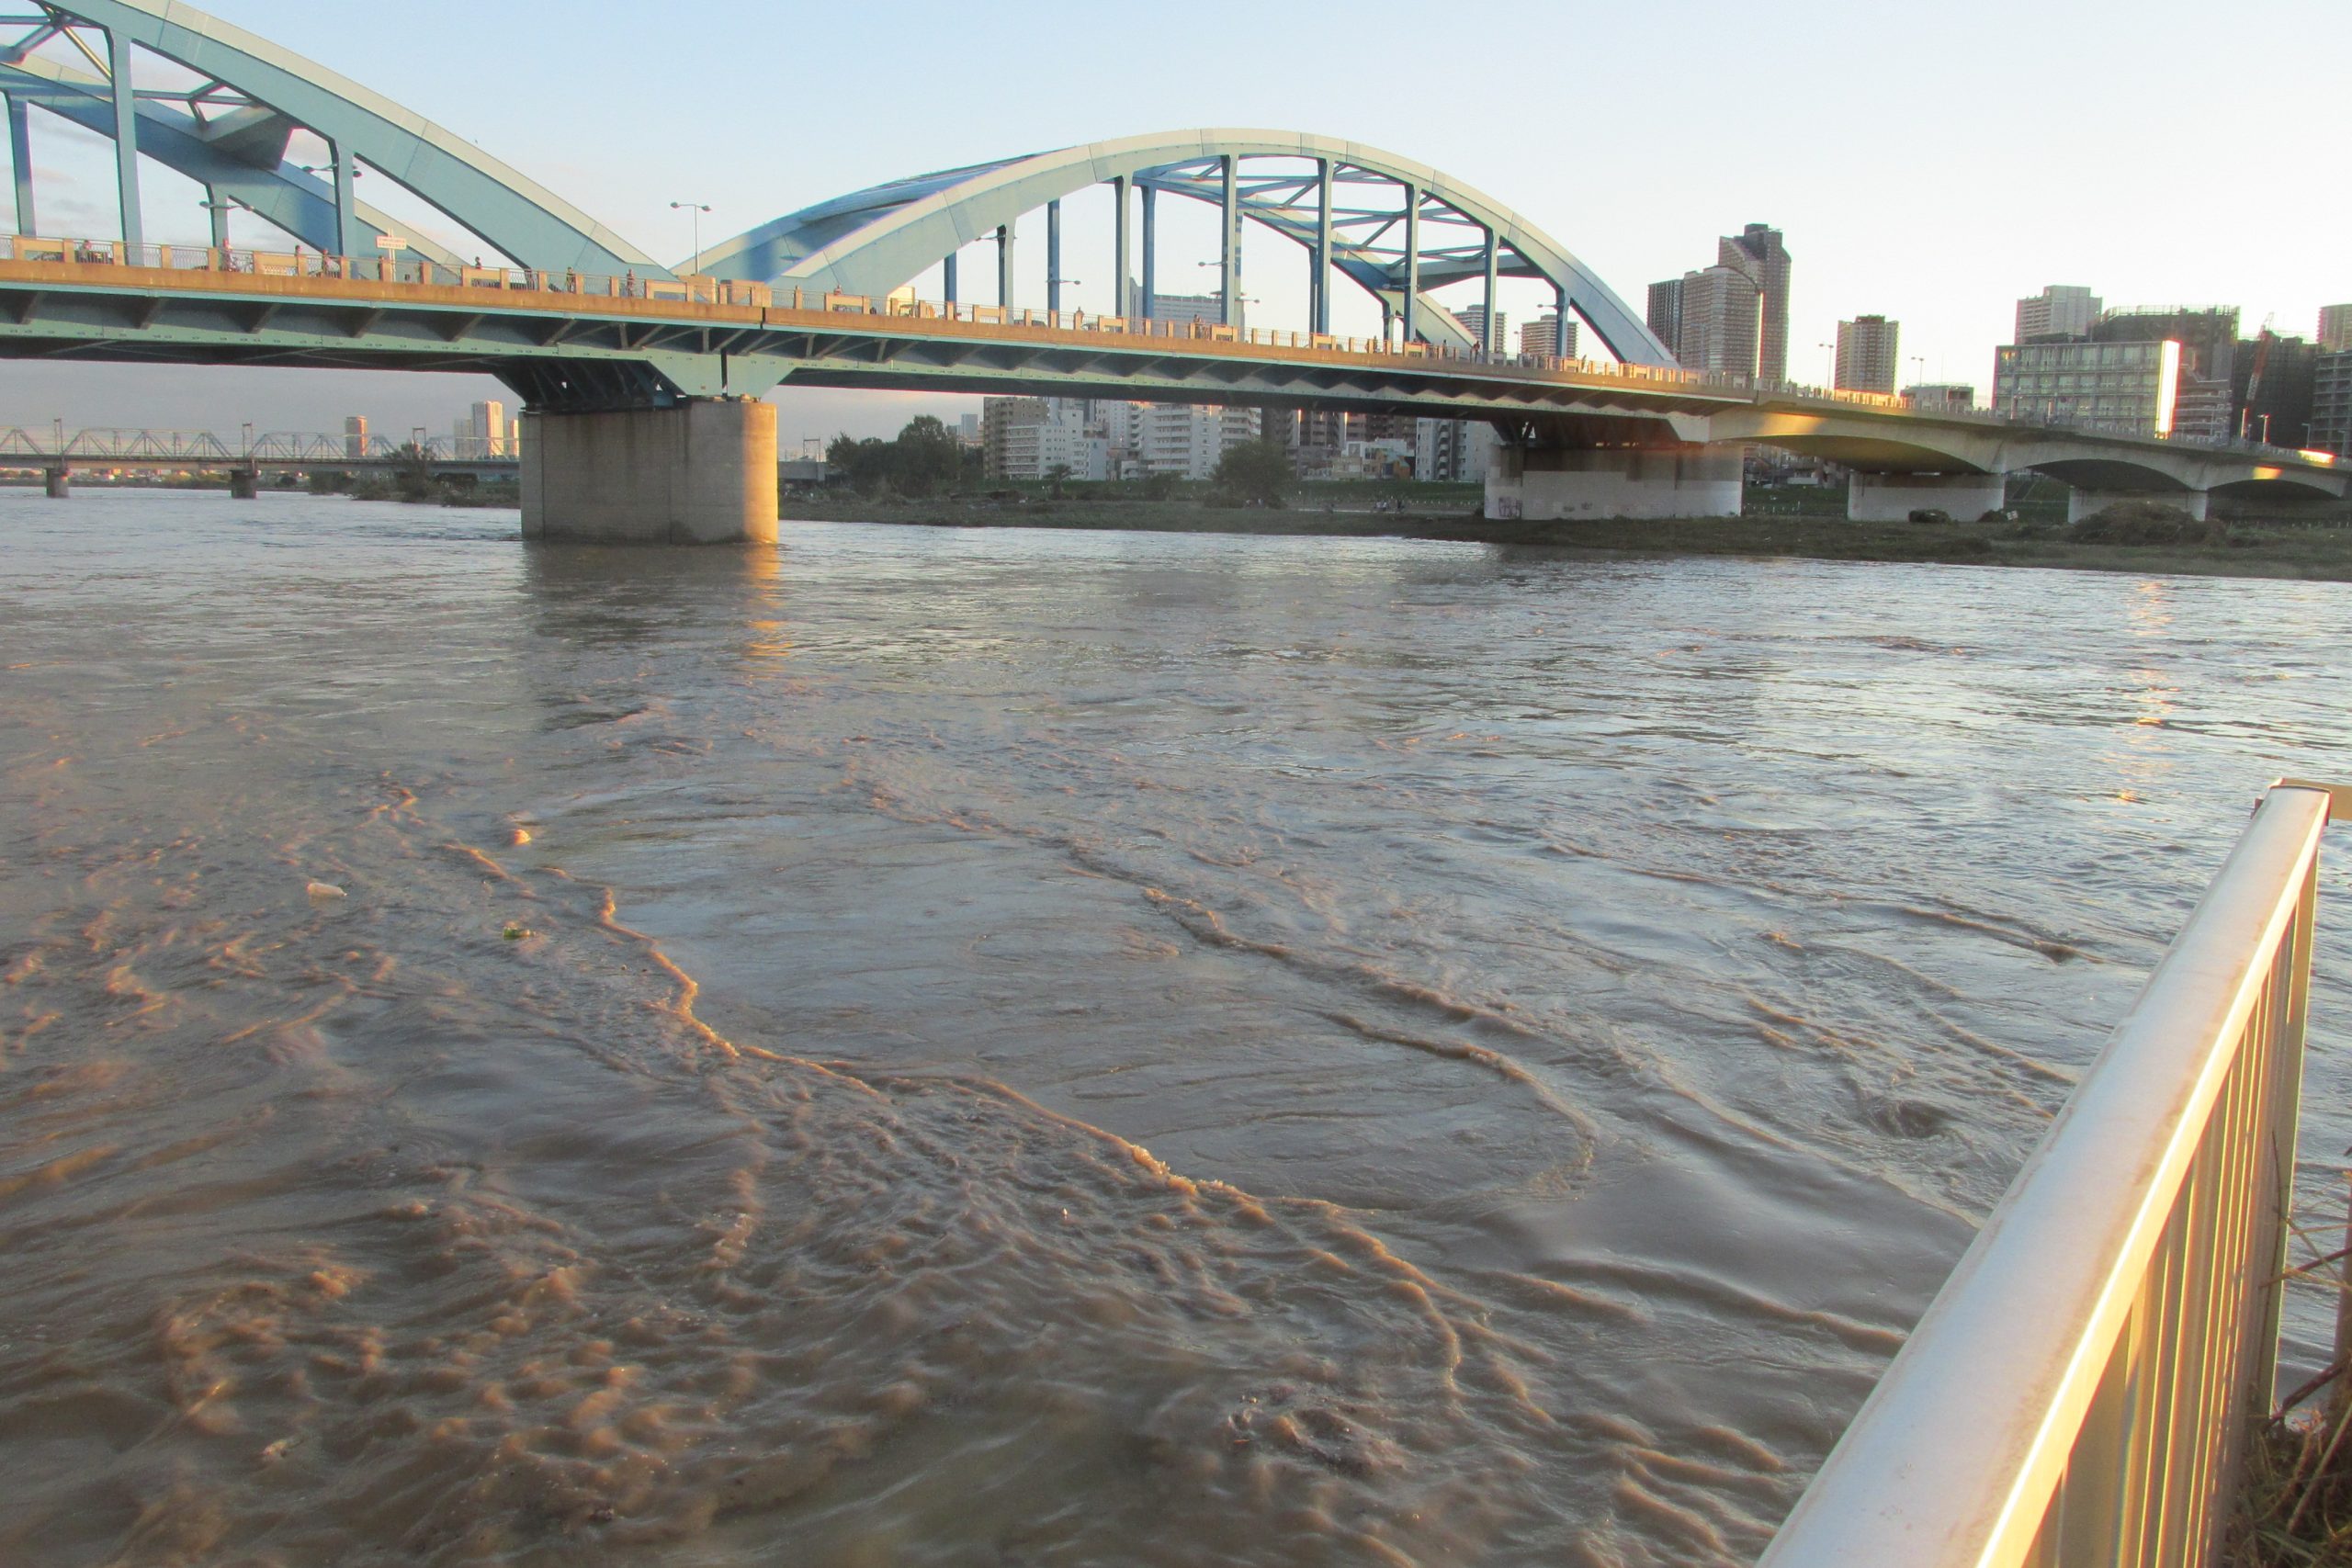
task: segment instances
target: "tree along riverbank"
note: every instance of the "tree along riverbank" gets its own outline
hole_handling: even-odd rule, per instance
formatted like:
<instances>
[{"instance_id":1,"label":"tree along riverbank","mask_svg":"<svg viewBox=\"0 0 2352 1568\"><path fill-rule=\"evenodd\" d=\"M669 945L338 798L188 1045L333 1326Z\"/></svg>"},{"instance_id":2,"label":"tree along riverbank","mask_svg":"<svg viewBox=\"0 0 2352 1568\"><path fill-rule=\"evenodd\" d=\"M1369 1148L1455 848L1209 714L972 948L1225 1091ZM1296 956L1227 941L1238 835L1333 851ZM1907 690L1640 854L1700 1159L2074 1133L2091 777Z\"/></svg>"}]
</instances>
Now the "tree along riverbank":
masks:
<instances>
[{"instance_id":1,"label":"tree along riverbank","mask_svg":"<svg viewBox=\"0 0 2352 1568\"><path fill-rule=\"evenodd\" d=\"M1866 524L1819 512L1703 520L1490 521L1453 499L1430 511L1392 500L1393 510L1339 510L1311 502L1273 508L1216 503L1215 499L1112 499L1004 493L910 500L821 491L786 497L786 519L971 527L1034 527L1266 535L1416 537L1619 555L1774 557L2032 567L2352 581L2352 517L2334 514L2306 522L2252 521L2198 524L2161 517L2092 518L2077 525L2028 513L2018 521Z\"/></svg>"}]
</instances>

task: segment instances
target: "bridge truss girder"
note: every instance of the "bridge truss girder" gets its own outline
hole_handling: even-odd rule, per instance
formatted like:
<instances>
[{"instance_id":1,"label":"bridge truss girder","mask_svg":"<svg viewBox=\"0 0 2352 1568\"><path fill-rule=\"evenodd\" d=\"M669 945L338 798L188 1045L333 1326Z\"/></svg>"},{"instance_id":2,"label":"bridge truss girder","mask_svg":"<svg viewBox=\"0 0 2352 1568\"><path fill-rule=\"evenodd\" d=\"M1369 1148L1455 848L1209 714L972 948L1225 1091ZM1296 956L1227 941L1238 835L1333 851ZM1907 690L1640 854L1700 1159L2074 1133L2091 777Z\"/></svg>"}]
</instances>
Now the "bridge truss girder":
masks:
<instances>
[{"instance_id":1,"label":"bridge truss girder","mask_svg":"<svg viewBox=\"0 0 2352 1568\"><path fill-rule=\"evenodd\" d=\"M453 288L412 301L290 292L257 299L249 292L175 287L161 293L62 279L0 278L0 357L480 372L500 377L530 406L555 412L662 405L695 396L761 396L787 377L797 384L1288 407L1314 404L1456 418L1520 419L1563 412L1700 414L1726 401L1727 394L1672 382L1583 385L1459 359L1291 363L1272 355L1243 357L1185 339L1106 334L1082 344L951 331L921 318L761 310L752 321L685 321L629 309L639 301L616 300L609 313L574 303L555 313L490 294L480 303Z\"/></svg>"}]
</instances>

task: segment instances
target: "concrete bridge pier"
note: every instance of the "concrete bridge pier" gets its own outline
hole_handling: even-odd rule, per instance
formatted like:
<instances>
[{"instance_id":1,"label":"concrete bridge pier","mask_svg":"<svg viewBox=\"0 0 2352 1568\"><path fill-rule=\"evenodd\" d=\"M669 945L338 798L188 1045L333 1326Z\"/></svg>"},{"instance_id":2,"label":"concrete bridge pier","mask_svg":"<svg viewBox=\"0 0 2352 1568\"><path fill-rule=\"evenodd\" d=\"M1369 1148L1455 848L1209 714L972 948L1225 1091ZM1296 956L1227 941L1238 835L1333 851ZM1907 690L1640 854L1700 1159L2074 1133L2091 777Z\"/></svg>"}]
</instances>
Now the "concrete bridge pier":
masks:
<instances>
[{"instance_id":1,"label":"concrete bridge pier","mask_svg":"<svg viewBox=\"0 0 2352 1568\"><path fill-rule=\"evenodd\" d=\"M1849 478L1848 513L1850 522L1905 522L1914 510L1941 510L1956 522L1972 522L2004 506L2006 498L2005 478L1998 474L1856 473Z\"/></svg>"},{"instance_id":2,"label":"concrete bridge pier","mask_svg":"<svg viewBox=\"0 0 2352 1568\"><path fill-rule=\"evenodd\" d=\"M2209 520L2210 491L2197 490L2145 491L2132 491L2086 490L2082 488L2069 488L2067 517L2069 524L2080 522L2120 503L2152 503L2184 511L2199 522Z\"/></svg>"},{"instance_id":3,"label":"concrete bridge pier","mask_svg":"<svg viewBox=\"0 0 2352 1568\"><path fill-rule=\"evenodd\" d=\"M520 475L523 537L536 541L629 544L774 543L778 523L776 409L760 398L689 398L672 406L590 412L525 412L520 421Z\"/></svg>"},{"instance_id":4,"label":"concrete bridge pier","mask_svg":"<svg viewBox=\"0 0 2352 1568\"><path fill-rule=\"evenodd\" d=\"M62 465L46 468L44 476L46 495L51 499L68 499L71 493L69 469Z\"/></svg>"},{"instance_id":5,"label":"concrete bridge pier","mask_svg":"<svg viewBox=\"0 0 2352 1568\"><path fill-rule=\"evenodd\" d=\"M1587 449L1506 446L1499 450L1487 479L1485 515L1490 519L1560 520L1738 517L1743 496L1743 451L1738 446L1709 447L1695 445Z\"/></svg>"},{"instance_id":6,"label":"concrete bridge pier","mask_svg":"<svg viewBox=\"0 0 2352 1568\"><path fill-rule=\"evenodd\" d=\"M257 468L232 468L230 475L230 489L232 499L243 501L257 500L259 492L259 476Z\"/></svg>"}]
</instances>

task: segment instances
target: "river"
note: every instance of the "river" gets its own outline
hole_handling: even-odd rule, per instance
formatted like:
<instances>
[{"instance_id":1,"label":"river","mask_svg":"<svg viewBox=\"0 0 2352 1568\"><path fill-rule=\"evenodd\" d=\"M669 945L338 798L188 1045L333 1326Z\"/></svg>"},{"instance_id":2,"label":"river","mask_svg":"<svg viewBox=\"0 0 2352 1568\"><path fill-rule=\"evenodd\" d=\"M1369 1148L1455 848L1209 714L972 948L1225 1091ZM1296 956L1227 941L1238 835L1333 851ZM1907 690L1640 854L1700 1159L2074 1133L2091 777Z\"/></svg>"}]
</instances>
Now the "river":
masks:
<instances>
[{"instance_id":1,"label":"river","mask_svg":"<svg viewBox=\"0 0 2352 1568\"><path fill-rule=\"evenodd\" d=\"M1428 542L787 525L781 550L525 550L511 513L87 488L69 502L0 496L0 1561L11 1563L1654 1564L1751 1561L2032 1145L2276 774L2351 775L2352 590L2343 585L1802 561L1614 560ZM2328 869L2305 1153L2330 1161L2346 1145L2352 881ZM2313 1355L2324 1303L2302 1305L2292 1354Z\"/></svg>"}]
</instances>

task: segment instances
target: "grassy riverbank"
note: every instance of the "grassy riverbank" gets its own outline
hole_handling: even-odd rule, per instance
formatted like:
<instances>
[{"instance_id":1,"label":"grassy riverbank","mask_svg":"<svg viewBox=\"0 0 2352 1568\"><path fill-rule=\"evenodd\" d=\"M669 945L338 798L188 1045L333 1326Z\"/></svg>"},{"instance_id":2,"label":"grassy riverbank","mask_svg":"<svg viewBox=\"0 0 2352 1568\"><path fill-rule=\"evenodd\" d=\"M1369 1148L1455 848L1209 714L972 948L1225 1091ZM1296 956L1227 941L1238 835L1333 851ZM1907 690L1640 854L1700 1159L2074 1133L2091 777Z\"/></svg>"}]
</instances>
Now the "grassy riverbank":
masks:
<instances>
[{"instance_id":1,"label":"grassy riverbank","mask_svg":"<svg viewBox=\"0 0 2352 1568\"><path fill-rule=\"evenodd\" d=\"M1926 562L2352 581L2352 526L2248 522L2181 529L2105 529L2043 518L1981 524L1859 524L1825 513L1668 521L1508 522L1483 519L1459 499L1439 510L1338 511L1312 502L1276 509L1221 506L1206 500L950 496L921 502L830 493L786 498L786 516L801 520L983 527L1006 526L1269 535L1420 537L1611 555L1716 556Z\"/></svg>"}]
</instances>

